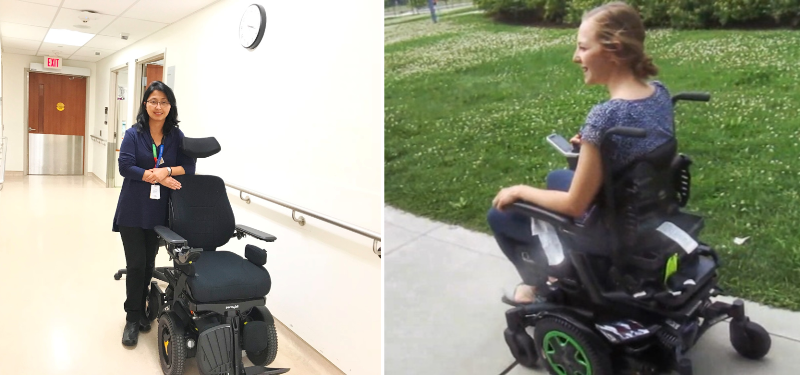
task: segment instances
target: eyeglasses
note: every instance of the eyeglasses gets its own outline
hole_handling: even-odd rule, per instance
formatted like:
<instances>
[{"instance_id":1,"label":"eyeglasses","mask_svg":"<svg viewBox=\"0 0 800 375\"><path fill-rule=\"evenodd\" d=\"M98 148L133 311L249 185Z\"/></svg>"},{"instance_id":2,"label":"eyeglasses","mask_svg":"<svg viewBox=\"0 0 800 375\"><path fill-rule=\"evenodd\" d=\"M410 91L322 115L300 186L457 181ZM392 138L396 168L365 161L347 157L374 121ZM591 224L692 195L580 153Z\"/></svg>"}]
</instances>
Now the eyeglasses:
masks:
<instances>
[{"instance_id":1,"label":"eyeglasses","mask_svg":"<svg viewBox=\"0 0 800 375\"><path fill-rule=\"evenodd\" d=\"M159 102L155 100L150 100L152 101L147 101L146 103L153 107L156 107L160 104L162 108L167 108L171 106L172 105L168 102Z\"/></svg>"}]
</instances>

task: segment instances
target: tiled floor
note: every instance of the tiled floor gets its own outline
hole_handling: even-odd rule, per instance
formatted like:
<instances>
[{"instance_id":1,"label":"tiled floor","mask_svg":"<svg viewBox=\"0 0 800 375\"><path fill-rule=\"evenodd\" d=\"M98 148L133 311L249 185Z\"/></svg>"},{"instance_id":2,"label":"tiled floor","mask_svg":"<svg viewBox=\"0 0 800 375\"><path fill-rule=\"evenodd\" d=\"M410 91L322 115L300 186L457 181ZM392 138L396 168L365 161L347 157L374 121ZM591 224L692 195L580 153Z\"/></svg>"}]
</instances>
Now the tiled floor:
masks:
<instances>
[{"instance_id":1,"label":"tiled floor","mask_svg":"<svg viewBox=\"0 0 800 375\"><path fill-rule=\"evenodd\" d=\"M159 356L156 348L157 324L147 333L141 333L137 347L129 348L120 344L124 323L125 278L115 282L113 275L119 269L125 267L125 259L119 234L111 231L112 221L120 189L110 189L93 176L32 176L6 175L4 186L0 193L0 323L0 374L160 374ZM269 367L291 367L290 374L311 374L334 373L321 370L287 335L292 335L278 324L279 348L277 358ZM200 373L193 358L187 360L186 374L195 375ZM170 266L169 260L161 247L155 266Z\"/></svg>"}]
</instances>

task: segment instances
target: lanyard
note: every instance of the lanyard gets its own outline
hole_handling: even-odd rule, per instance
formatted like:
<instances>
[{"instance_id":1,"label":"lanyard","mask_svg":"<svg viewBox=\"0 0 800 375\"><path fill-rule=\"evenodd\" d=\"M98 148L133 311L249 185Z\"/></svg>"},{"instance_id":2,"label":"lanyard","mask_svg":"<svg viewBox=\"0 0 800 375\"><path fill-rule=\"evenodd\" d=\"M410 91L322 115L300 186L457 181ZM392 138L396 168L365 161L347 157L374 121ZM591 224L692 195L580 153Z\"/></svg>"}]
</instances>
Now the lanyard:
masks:
<instances>
[{"instance_id":1,"label":"lanyard","mask_svg":"<svg viewBox=\"0 0 800 375\"><path fill-rule=\"evenodd\" d=\"M156 152L156 148L155 144L152 144L153 154L155 162L155 168L158 168L158 162L163 156L163 150L164 146L163 144L159 146L159 152L157 156Z\"/></svg>"}]
</instances>

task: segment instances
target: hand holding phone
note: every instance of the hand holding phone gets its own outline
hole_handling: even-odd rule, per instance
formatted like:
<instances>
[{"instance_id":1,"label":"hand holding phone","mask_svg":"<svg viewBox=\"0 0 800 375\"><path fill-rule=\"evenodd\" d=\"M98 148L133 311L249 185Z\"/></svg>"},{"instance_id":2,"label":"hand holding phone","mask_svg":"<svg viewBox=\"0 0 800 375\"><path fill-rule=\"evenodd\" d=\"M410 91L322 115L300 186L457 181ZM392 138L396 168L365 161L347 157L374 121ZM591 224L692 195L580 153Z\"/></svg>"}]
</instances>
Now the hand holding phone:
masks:
<instances>
[{"instance_id":1,"label":"hand holding phone","mask_svg":"<svg viewBox=\"0 0 800 375\"><path fill-rule=\"evenodd\" d=\"M556 148L563 155L567 157L576 157L580 154L574 151L574 145L566 140L565 138L560 135L556 134L552 134L547 137L548 142Z\"/></svg>"}]
</instances>

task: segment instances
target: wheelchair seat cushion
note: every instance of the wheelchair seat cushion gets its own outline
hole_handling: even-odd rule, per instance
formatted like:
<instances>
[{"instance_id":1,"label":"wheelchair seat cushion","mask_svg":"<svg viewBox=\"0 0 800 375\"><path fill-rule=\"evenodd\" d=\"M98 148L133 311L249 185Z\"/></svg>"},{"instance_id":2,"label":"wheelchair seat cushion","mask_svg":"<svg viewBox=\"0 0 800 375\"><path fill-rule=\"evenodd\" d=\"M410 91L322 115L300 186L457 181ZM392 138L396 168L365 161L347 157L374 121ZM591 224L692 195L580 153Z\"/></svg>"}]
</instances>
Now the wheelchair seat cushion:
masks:
<instances>
[{"instance_id":1,"label":"wheelchair seat cushion","mask_svg":"<svg viewBox=\"0 0 800 375\"><path fill-rule=\"evenodd\" d=\"M269 273L264 267L258 266L234 253L226 251L212 251L210 252L203 252L199 259L193 262L195 275L187 278L187 285L194 299L198 302L208 303L221 301L254 299L264 297L269 293L271 286L271 279Z\"/></svg>"}]
</instances>

